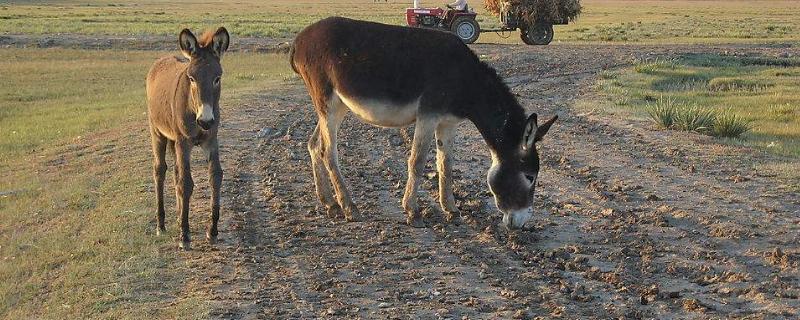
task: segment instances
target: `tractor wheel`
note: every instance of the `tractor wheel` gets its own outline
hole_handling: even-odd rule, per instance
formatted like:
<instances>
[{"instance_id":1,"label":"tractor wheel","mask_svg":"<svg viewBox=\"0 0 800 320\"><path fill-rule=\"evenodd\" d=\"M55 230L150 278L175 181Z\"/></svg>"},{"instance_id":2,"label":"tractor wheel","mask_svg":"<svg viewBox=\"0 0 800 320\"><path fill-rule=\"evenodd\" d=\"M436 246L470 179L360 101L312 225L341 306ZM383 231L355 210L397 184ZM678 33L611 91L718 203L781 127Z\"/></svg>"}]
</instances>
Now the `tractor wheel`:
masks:
<instances>
[{"instance_id":1,"label":"tractor wheel","mask_svg":"<svg viewBox=\"0 0 800 320\"><path fill-rule=\"evenodd\" d=\"M526 44L531 45L547 45L552 41L554 32L553 29L553 25L549 23L537 23L532 26L526 29L521 30L520 36L522 41Z\"/></svg>"},{"instance_id":2,"label":"tractor wheel","mask_svg":"<svg viewBox=\"0 0 800 320\"><path fill-rule=\"evenodd\" d=\"M455 19L451 25L451 31L465 43L468 44L474 43L478 38L480 34L480 28L478 22L474 19L466 17L460 17Z\"/></svg>"}]
</instances>

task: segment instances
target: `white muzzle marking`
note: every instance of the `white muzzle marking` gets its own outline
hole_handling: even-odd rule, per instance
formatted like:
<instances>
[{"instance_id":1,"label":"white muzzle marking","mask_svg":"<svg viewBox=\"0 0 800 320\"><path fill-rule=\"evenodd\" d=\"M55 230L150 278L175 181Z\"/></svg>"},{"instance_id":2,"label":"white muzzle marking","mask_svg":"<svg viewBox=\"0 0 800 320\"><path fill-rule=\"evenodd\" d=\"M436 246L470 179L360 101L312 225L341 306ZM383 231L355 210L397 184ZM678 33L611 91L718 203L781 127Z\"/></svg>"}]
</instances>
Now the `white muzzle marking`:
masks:
<instances>
[{"instance_id":1,"label":"white muzzle marking","mask_svg":"<svg viewBox=\"0 0 800 320\"><path fill-rule=\"evenodd\" d=\"M508 227L514 229L522 228L525 223L532 217L533 213L533 208L526 208L528 209L516 210L512 211L508 214L504 214L503 219L503 224Z\"/></svg>"},{"instance_id":2,"label":"white muzzle marking","mask_svg":"<svg viewBox=\"0 0 800 320\"><path fill-rule=\"evenodd\" d=\"M213 108L208 104L203 104L202 108L200 110L197 114L197 119L198 121L209 122L213 120L214 120Z\"/></svg>"}]
</instances>

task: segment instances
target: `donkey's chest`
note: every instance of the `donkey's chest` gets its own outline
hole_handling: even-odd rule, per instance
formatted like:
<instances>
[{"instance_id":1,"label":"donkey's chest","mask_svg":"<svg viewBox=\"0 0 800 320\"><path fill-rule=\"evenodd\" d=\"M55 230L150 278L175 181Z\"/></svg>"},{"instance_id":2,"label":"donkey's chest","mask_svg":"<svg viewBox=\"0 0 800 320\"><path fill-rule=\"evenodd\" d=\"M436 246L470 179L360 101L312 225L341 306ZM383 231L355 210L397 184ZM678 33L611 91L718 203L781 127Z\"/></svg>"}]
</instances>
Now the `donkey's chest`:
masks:
<instances>
[{"instance_id":1,"label":"donkey's chest","mask_svg":"<svg viewBox=\"0 0 800 320\"><path fill-rule=\"evenodd\" d=\"M335 95L334 99L338 98L345 106L363 121L373 125L385 127L401 127L406 126L412 123L416 120L418 112L420 99L418 98L406 103L400 103L377 99L352 97L343 94L337 91Z\"/></svg>"}]
</instances>

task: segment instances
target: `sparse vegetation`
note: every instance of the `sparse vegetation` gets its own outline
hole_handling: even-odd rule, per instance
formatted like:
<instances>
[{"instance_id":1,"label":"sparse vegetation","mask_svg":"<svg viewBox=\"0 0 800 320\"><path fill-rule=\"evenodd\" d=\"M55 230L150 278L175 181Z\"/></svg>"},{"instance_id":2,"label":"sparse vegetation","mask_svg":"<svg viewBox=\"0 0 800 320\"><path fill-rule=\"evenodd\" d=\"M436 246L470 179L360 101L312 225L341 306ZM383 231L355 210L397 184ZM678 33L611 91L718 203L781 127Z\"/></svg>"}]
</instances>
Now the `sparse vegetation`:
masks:
<instances>
[{"instance_id":1,"label":"sparse vegetation","mask_svg":"<svg viewBox=\"0 0 800 320\"><path fill-rule=\"evenodd\" d=\"M614 104L628 107L645 114L661 127L699 132L720 137L739 137L745 139L737 143L761 147L774 153L800 156L800 117L797 110L800 105L800 63L797 58L789 58L762 56L732 56L709 54L691 54L675 59L656 58L652 60L635 63L632 68L619 71L614 75L604 74L599 77L598 86Z\"/></svg>"}]
</instances>

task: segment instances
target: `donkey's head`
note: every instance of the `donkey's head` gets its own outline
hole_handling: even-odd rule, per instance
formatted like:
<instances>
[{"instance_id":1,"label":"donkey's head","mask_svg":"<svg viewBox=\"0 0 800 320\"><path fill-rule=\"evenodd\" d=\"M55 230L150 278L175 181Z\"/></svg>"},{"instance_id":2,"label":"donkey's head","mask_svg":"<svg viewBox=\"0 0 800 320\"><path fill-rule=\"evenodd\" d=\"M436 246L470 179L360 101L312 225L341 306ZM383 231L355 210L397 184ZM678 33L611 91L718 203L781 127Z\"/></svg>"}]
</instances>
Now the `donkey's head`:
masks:
<instances>
[{"instance_id":1,"label":"donkey's head","mask_svg":"<svg viewBox=\"0 0 800 320\"><path fill-rule=\"evenodd\" d=\"M539 157L536 146L542 139L558 116L555 116L541 125L537 124L537 116L534 112L527 119L520 145L516 149L504 154L492 154L493 163L488 173L488 183L490 190L494 196L497 207L503 214L503 224L510 228L521 228L531 217L533 213L533 202L535 187L539 170Z\"/></svg>"},{"instance_id":2,"label":"donkey's head","mask_svg":"<svg viewBox=\"0 0 800 320\"><path fill-rule=\"evenodd\" d=\"M207 32L198 40L189 29L184 29L179 36L179 47L184 56L190 61L186 74L190 83L191 100L190 102L196 117L197 124L205 130L211 129L219 115L219 102L221 87L222 68L220 62L221 57L228 48L229 42L229 35L225 27L221 27L213 33Z\"/></svg>"}]
</instances>

